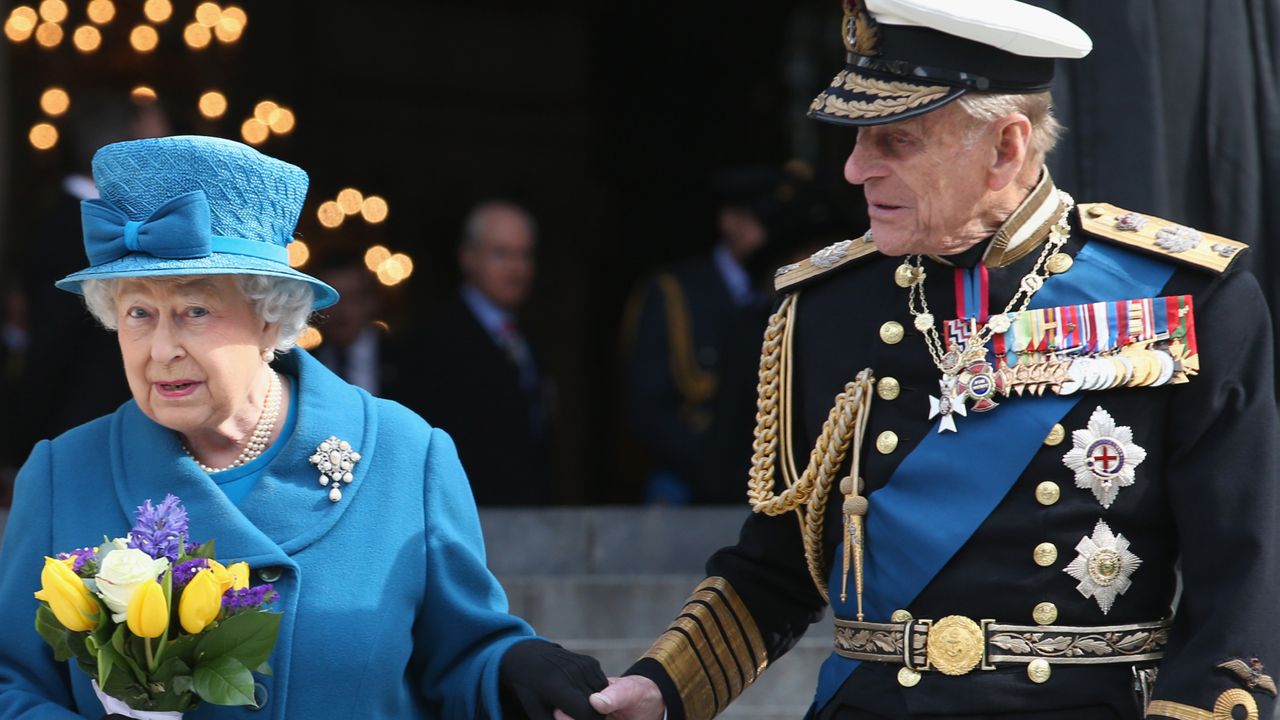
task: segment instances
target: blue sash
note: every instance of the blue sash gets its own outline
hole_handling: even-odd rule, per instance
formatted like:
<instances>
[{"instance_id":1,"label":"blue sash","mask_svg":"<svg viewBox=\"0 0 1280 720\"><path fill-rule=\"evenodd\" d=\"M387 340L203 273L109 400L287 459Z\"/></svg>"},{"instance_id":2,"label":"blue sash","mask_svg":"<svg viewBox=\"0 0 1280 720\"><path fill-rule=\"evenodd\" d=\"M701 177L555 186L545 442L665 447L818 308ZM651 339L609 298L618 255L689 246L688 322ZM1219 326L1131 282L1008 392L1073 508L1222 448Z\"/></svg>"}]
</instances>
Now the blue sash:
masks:
<instances>
[{"instance_id":1,"label":"blue sash","mask_svg":"<svg viewBox=\"0 0 1280 720\"><path fill-rule=\"evenodd\" d=\"M1039 450L1052 425L1066 415L1082 397L1078 393L1069 396L1011 397L990 413L971 413L958 421L959 433L930 432L900 464L886 485L872 495L866 522L864 613L869 621L887 622L894 609L906 608L995 509ZM1050 277L1031 301L1031 309L1155 295L1171 276L1174 266L1097 241L1084 245L1069 273ZM825 706L860 663L833 653L821 667L813 712ZM856 618L856 604L851 592L848 602L839 602L843 548L839 547L832 565L830 602L835 617ZM983 457L981 470L958 460Z\"/></svg>"}]
</instances>

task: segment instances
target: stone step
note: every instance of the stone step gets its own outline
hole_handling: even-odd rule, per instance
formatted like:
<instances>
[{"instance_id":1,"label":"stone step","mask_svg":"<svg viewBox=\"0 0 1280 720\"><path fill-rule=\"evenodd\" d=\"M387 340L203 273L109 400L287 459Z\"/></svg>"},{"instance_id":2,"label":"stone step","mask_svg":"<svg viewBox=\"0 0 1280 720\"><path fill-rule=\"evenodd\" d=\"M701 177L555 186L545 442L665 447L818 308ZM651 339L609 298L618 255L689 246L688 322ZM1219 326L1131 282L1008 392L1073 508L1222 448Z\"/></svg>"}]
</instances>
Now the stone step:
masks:
<instances>
[{"instance_id":1,"label":"stone step","mask_svg":"<svg viewBox=\"0 0 1280 720\"><path fill-rule=\"evenodd\" d=\"M751 512L745 504L738 506L686 508L653 507L521 508L481 508L480 515L490 567L497 575L702 573L707 557L718 548L735 543L742 523Z\"/></svg>"},{"instance_id":2,"label":"stone step","mask_svg":"<svg viewBox=\"0 0 1280 720\"><path fill-rule=\"evenodd\" d=\"M789 652L770 665L757 682L747 689L722 717L743 720L762 720L776 718L800 719L812 701L820 665L831 652L831 642L820 623ZM649 641L638 642L632 639L560 639L561 644L572 650L593 656L599 660L606 673L612 676L621 673L649 648Z\"/></svg>"}]
</instances>

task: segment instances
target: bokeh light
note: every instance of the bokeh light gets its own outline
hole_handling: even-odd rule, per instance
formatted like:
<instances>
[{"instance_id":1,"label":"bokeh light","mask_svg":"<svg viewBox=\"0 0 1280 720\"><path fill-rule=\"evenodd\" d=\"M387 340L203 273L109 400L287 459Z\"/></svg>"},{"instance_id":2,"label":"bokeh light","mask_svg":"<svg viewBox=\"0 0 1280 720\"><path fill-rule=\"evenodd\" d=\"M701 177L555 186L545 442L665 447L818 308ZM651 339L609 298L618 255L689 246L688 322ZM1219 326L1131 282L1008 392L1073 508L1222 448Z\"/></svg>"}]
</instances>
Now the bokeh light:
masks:
<instances>
[{"instance_id":1,"label":"bokeh light","mask_svg":"<svg viewBox=\"0 0 1280 720\"><path fill-rule=\"evenodd\" d=\"M66 113L70 105L70 97L66 90L57 86L46 89L42 94L40 100L40 106L43 112L52 117L58 117Z\"/></svg>"},{"instance_id":2,"label":"bokeh light","mask_svg":"<svg viewBox=\"0 0 1280 720\"><path fill-rule=\"evenodd\" d=\"M222 117L226 112L228 103L225 95L215 90L204 92L200 97L198 103L198 107L201 114L205 117L211 119L216 119Z\"/></svg>"},{"instance_id":3,"label":"bokeh light","mask_svg":"<svg viewBox=\"0 0 1280 720\"><path fill-rule=\"evenodd\" d=\"M173 10L172 3L168 0L146 0L143 10L147 19L154 23L158 24L166 22L172 16Z\"/></svg>"},{"instance_id":4,"label":"bokeh light","mask_svg":"<svg viewBox=\"0 0 1280 720\"><path fill-rule=\"evenodd\" d=\"M55 48L62 42L64 35L62 27L56 23L48 22L44 22L37 27L35 33L35 37L38 44L45 48Z\"/></svg>"},{"instance_id":5,"label":"bokeh light","mask_svg":"<svg viewBox=\"0 0 1280 720\"><path fill-rule=\"evenodd\" d=\"M55 126L50 123L44 122L40 122L33 126L29 133L29 140L32 146L41 151L47 150L52 148L57 144L59 135Z\"/></svg>"},{"instance_id":6,"label":"bokeh light","mask_svg":"<svg viewBox=\"0 0 1280 720\"><path fill-rule=\"evenodd\" d=\"M360 212L363 201L363 195L357 190L353 188L345 188L338 193L337 198L337 204L345 215L353 215Z\"/></svg>"},{"instance_id":7,"label":"bokeh light","mask_svg":"<svg viewBox=\"0 0 1280 720\"><path fill-rule=\"evenodd\" d=\"M226 43L233 43L239 40L243 30L243 25L236 19L223 15L213 29L215 34L219 41Z\"/></svg>"},{"instance_id":8,"label":"bokeh light","mask_svg":"<svg viewBox=\"0 0 1280 720\"><path fill-rule=\"evenodd\" d=\"M394 286L407 279L413 273L413 264L409 256L402 253L397 253L392 255L379 265L376 271L377 278L383 285Z\"/></svg>"},{"instance_id":9,"label":"bokeh light","mask_svg":"<svg viewBox=\"0 0 1280 720\"><path fill-rule=\"evenodd\" d=\"M323 203L317 208L317 217L322 226L329 228L338 228L346 217L336 202L330 200Z\"/></svg>"},{"instance_id":10,"label":"bokeh light","mask_svg":"<svg viewBox=\"0 0 1280 720\"><path fill-rule=\"evenodd\" d=\"M211 29L220 21L222 14L221 8L215 2L204 2L197 6L195 10L195 18L198 23L203 26Z\"/></svg>"},{"instance_id":11,"label":"bokeh light","mask_svg":"<svg viewBox=\"0 0 1280 720\"><path fill-rule=\"evenodd\" d=\"M297 268L304 266L308 261L310 257L310 252L309 248L303 240L295 239L287 245L288 255L288 262L290 267Z\"/></svg>"},{"instance_id":12,"label":"bokeh light","mask_svg":"<svg viewBox=\"0 0 1280 720\"><path fill-rule=\"evenodd\" d=\"M268 126L260 121L256 118L251 117L245 120L241 127L241 134L243 139L251 145L260 145L268 139L270 133Z\"/></svg>"},{"instance_id":13,"label":"bokeh light","mask_svg":"<svg viewBox=\"0 0 1280 720\"><path fill-rule=\"evenodd\" d=\"M7 37L15 43L23 42L31 37L39 20L38 15L34 9L28 6L20 6L13 9L5 23L4 30Z\"/></svg>"},{"instance_id":14,"label":"bokeh light","mask_svg":"<svg viewBox=\"0 0 1280 720\"><path fill-rule=\"evenodd\" d=\"M155 102L158 98L156 91L152 87L145 85L138 85L131 90L130 97L137 105L149 105Z\"/></svg>"},{"instance_id":15,"label":"bokeh light","mask_svg":"<svg viewBox=\"0 0 1280 720\"><path fill-rule=\"evenodd\" d=\"M187 45L193 49L198 50L203 49L209 45L212 39L211 33L208 28L198 23L190 23L184 29L184 40Z\"/></svg>"},{"instance_id":16,"label":"bokeh light","mask_svg":"<svg viewBox=\"0 0 1280 720\"><path fill-rule=\"evenodd\" d=\"M42 19L48 22L57 23L61 23L66 20L68 13L68 6L64 0L43 0L40 5L39 14Z\"/></svg>"},{"instance_id":17,"label":"bokeh light","mask_svg":"<svg viewBox=\"0 0 1280 720\"><path fill-rule=\"evenodd\" d=\"M88 53L96 51L100 47L102 38L99 30L95 27L91 25L81 25L73 32L73 42L77 50L83 53Z\"/></svg>"},{"instance_id":18,"label":"bokeh light","mask_svg":"<svg viewBox=\"0 0 1280 720\"><path fill-rule=\"evenodd\" d=\"M280 107L269 122L272 132L283 135L289 134L295 128L296 120L294 113L287 108Z\"/></svg>"},{"instance_id":19,"label":"bokeh light","mask_svg":"<svg viewBox=\"0 0 1280 720\"><path fill-rule=\"evenodd\" d=\"M297 345L305 350L311 350L319 346L323 341L323 337L320 331L310 325L304 328L297 341Z\"/></svg>"},{"instance_id":20,"label":"bokeh light","mask_svg":"<svg viewBox=\"0 0 1280 720\"><path fill-rule=\"evenodd\" d=\"M383 263L390 258L391 254L387 248L381 245L374 245L367 250L364 256L364 261L366 266L370 272L376 272Z\"/></svg>"},{"instance_id":21,"label":"bokeh light","mask_svg":"<svg viewBox=\"0 0 1280 720\"><path fill-rule=\"evenodd\" d=\"M222 9L221 16L224 19L232 19L238 24L242 32L247 26L248 20L247 13L239 6L230 5Z\"/></svg>"},{"instance_id":22,"label":"bokeh light","mask_svg":"<svg viewBox=\"0 0 1280 720\"><path fill-rule=\"evenodd\" d=\"M107 24L114 18L116 11L114 4L111 0L92 0L87 4L86 13L90 21L96 24L101 25Z\"/></svg>"},{"instance_id":23,"label":"bokeh light","mask_svg":"<svg viewBox=\"0 0 1280 720\"><path fill-rule=\"evenodd\" d=\"M159 36L155 28L149 25L142 24L135 27L130 34L130 42L134 49L141 53L149 53L155 50L158 44Z\"/></svg>"},{"instance_id":24,"label":"bokeh light","mask_svg":"<svg viewBox=\"0 0 1280 720\"><path fill-rule=\"evenodd\" d=\"M274 114L279 112L279 108L278 104L270 100L263 100L256 104L253 113L255 118L265 125L270 125Z\"/></svg>"},{"instance_id":25,"label":"bokeh light","mask_svg":"<svg viewBox=\"0 0 1280 720\"><path fill-rule=\"evenodd\" d=\"M373 195L364 198L360 212L365 221L373 224L377 224L386 220L389 211L389 207L387 201L379 196Z\"/></svg>"}]
</instances>

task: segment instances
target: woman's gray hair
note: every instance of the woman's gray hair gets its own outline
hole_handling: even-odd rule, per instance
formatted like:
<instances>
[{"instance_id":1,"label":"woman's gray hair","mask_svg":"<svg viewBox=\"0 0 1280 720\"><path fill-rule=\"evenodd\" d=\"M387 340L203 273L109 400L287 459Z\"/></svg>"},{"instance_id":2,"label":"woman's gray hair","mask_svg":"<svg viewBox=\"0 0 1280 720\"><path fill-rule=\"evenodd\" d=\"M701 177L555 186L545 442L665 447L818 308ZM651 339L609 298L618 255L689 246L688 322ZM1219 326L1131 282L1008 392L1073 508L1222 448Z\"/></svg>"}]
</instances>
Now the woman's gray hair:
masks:
<instances>
[{"instance_id":1,"label":"woman's gray hair","mask_svg":"<svg viewBox=\"0 0 1280 720\"><path fill-rule=\"evenodd\" d=\"M274 351L286 352L292 348L305 328L312 311L314 292L310 284L302 280L274 276L247 274L233 274L234 278L240 290L250 302L256 314L263 322L278 323L279 332ZM99 323L109 330L117 330L116 288L121 278L83 280L81 287L86 306ZM147 279L154 281L182 282L190 280L194 276L161 276Z\"/></svg>"},{"instance_id":2,"label":"woman's gray hair","mask_svg":"<svg viewBox=\"0 0 1280 720\"><path fill-rule=\"evenodd\" d=\"M1043 159L1056 145L1063 131L1063 127L1054 115L1051 92L1045 91L1040 93L1022 94L1007 94L976 92L966 92L955 101L973 118L984 124L992 122L1007 115L1017 113L1025 115L1031 123L1032 129L1029 145L1031 156Z\"/></svg>"}]
</instances>

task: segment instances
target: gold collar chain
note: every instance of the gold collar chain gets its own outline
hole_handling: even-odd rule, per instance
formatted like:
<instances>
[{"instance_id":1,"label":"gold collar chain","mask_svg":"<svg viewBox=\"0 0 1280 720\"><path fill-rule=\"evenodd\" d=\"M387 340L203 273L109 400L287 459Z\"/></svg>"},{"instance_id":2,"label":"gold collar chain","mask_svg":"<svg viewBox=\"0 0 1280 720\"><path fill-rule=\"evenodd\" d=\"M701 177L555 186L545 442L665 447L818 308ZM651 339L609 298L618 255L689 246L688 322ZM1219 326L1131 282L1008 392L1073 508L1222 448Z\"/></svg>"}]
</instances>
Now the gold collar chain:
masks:
<instances>
[{"instance_id":1,"label":"gold collar chain","mask_svg":"<svg viewBox=\"0 0 1280 720\"><path fill-rule=\"evenodd\" d=\"M914 320L914 326L924 337L927 348L935 365L941 372L939 397L930 397L930 419L941 417L939 432L956 430L953 414L966 415L966 402L974 402L974 410L982 411L995 406L994 402L979 402L995 391L994 369L987 360L987 343L993 336L1010 330L1012 314L1024 311L1032 298L1041 288L1051 272L1046 266L1050 257L1056 254L1067 241L1070 231L1068 219L1075 202L1068 193L1058 190L1060 205L1063 209L1032 269L1022 278L1014 295L1001 313L991 315L984 324L974 326L962 348L946 349L937 328L936 320L929 307L924 288L925 271L922 265L923 255L909 255L895 271L895 282L908 289L908 309ZM978 379L977 383L967 383L965 388L959 388L958 378L963 373Z\"/></svg>"}]
</instances>

